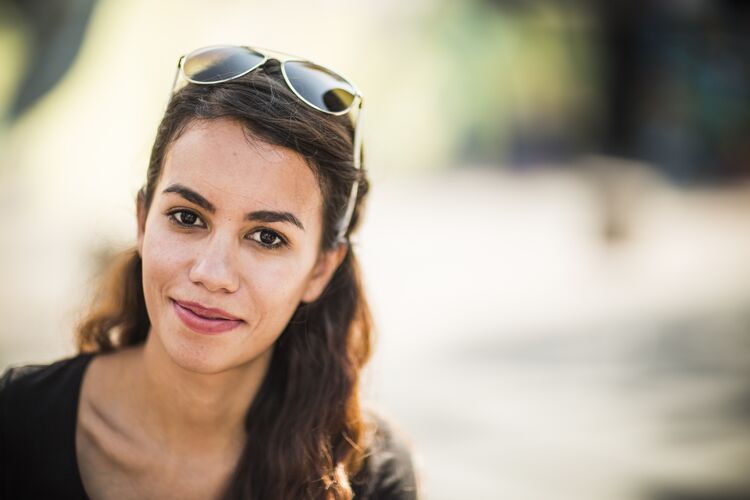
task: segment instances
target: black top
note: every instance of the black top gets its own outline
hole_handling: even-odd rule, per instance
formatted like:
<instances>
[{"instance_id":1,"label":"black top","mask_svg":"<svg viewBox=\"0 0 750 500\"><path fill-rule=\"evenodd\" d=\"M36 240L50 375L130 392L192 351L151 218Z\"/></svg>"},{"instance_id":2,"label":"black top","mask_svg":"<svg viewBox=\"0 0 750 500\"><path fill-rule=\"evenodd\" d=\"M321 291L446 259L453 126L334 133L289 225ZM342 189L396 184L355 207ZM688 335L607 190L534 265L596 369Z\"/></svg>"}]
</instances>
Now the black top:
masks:
<instances>
[{"instance_id":1,"label":"black top","mask_svg":"<svg viewBox=\"0 0 750 500\"><path fill-rule=\"evenodd\" d=\"M93 354L83 354L47 365L36 365L8 369L0 379L0 500L31 499L56 499L75 500L88 498L81 480L76 457L75 437L80 389L85 370L92 358ZM382 499L412 500L417 498L415 477L408 449L380 418L378 428L363 471L369 479L361 484L352 483L356 498L378 500Z\"/></svg>"}]
</instances>

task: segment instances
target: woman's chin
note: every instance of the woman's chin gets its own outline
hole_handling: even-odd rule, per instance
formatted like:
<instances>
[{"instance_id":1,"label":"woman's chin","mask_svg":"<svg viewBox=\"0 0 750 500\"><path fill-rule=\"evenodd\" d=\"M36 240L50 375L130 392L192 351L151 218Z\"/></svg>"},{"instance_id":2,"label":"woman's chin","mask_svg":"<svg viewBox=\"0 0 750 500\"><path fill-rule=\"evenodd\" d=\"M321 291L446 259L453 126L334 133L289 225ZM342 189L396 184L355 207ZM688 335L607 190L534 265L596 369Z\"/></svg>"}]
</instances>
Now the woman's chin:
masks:
<instances>
[{"instance_id":1,"label":"woman's chin","mask_svg":"<svg viewBox=\"0 0 750 500\"><path fill-rule=\"evenodd\" d=\"M213 343L197 342L189 337L178 335L164 337L159 335L153 340L158 340L156 350L159 358L172 363L185 371L202 374L214 374L222 372L232 367L234 361L230 347Z\"/></svg>"},{"instance_id":2,"label":"woman's chin","mask_svg":"<svg viewBox=\"0 0 750 500\"><path fill-rule=\"evenodd\" d=\"M217 356L206 356L198 354L194 354L178 352L170 355L172 362L183 370L198 374L203 374L207 375L220 373L224 371L229 367L227 363L217 358Z\"/></svg>"},{"instance_id":3,"label":"woman's chin","mask_svg":"<svg viewBox=\"0 0 750 500\"><path fill-rule=\"evenodd\" d=\"M241 367L247 368L259 360L270 361L270 356L273 350L273 344L266 349L260 348L258 353L244 352L238 346L225 342L205 341L218 339L210 339L196 338L193 333L175 332L175 335L168 335L164 338L159 337L158 348L161 352L161 356L186 371L201 374L217 374Z\"/></svg>"}]
</instances>

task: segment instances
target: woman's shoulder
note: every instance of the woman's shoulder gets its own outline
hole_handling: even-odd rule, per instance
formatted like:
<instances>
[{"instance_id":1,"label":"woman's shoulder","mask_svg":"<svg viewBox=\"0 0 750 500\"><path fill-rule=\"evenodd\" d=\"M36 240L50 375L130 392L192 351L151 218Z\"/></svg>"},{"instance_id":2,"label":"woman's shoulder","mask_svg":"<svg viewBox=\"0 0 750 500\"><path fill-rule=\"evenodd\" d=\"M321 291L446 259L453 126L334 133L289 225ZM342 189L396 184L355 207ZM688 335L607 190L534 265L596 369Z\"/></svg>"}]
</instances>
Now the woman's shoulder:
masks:
<instances>
[{"instance_id":1,"label":"woman's shoulder","mask_svg":"<svg viewBox=\"0 0 750 500\"><path fill-rule=\"evenodd\" d=\"M87 363L92 358L92 354L80 354L73 357L63 359L47 364L33 364L7 367L0 377L0 396L4 402L12 399L14 403L19 403L23 400L27 399L39 401L39 397L46 393L59 395L61 390L70 389L76 389Z\"/></svg>"},{"instance_id":2,"label":"woman's shoulder","mask_svg":"<svg viewBox=\"0 0 750 500\"><path fill-rule=\"evenodd\" d=\"M38 498L79 498L75 454L75 426L78 398L82 377L91 355L86 354L60 360L49 364L17 366L6 369L0 378L0 498Z\"/></svg>"},{"instance_id":3,"label":"woman's shoulder","mask_svg":"<svg viewBox=\"0 0 750 500\"><path fill-rule=\"evenodd\" d=\"M412 454L412 447L403 431L391 420L379 413L368 411L366 415L370 430L368 444L364 463L361 471L353 480L352 485L357 498L362 498L374 500L390 499L397 500L413 500L418 498L417 491L417 479Z\"/></svg>"},{"instance_id":4,"label":"woman's shoulder","mask_svg":"<svg viewBox=\"0 0 750 500\"><path fill-rule=\"evenodd\" d=\"M9 367L5 370L0 378L0 426L28 428L36 422L41 423L50 421L46 417L56 417L75 413L82 377L86 366L93 356L89 354L81 354L76 356L59 360L48 364L39 364Z\"/></svg>"}]
</instances>

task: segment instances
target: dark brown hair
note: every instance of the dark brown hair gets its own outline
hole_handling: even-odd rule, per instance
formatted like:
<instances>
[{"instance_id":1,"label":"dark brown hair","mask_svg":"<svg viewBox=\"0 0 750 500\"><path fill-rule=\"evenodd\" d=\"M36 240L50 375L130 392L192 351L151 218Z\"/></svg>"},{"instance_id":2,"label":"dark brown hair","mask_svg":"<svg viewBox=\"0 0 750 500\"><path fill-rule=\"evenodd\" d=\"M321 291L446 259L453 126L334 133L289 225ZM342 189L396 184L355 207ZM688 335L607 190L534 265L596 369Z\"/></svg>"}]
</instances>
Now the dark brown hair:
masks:
<instances>
[{"instance_id":1,"label":"dark brown hair","mask_svg":"<svg viewBox=\"0 0 750 500\"><path fill-rule=\"evenodd\" d=\"M359 374L371 351L371 319L360 280L356 257L349 245L346 256L319 299L309 304L300 304L277 342L269 369L246 417L247 441L224 498L287 499L344 499L353 497L350 482L362 465L367 432L358 397ZM149 209L168 148L192 120L232 119L242 124L248 135L268 143L293 149L302 155L315 173L324 198L322 250L333 248L353 182L359 182L358 200L347 235L356 227L368 187L364 171L353 168L353 130L349 117L326 115L300 102L279 77L277 68L266 66L239 79L216 85L187 85L172 97L159 127L151 155L146 182L139 194L139 202ZM145 342L150 326L142 288L141 257L132 249L117 259L94 306L79 326L77 340L80 352L104 352Z\"/></svg>"}]
</instances>

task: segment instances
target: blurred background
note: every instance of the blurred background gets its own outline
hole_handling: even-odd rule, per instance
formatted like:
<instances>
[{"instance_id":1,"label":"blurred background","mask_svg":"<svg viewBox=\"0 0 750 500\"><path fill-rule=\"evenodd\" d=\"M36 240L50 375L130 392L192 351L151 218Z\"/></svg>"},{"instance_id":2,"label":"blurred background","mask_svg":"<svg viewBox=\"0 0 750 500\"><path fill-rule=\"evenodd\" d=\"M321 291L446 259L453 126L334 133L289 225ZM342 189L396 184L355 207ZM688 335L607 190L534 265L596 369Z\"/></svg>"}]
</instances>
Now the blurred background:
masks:
<instances>
[{"instance_id":1,"label":"blurred background","mask_svg":"<svg viewBox=\"0 0 750 500\"><path fill-rule=\"evenodd\" d=\"M400 423L415 447L425 499L572 499L717 500L750 498L750 182L750 3L738 1L711 1L391 0L231 1L161 0L0 0L0 281L0 365L50 361L73 353L72 328L106 258L135 242L134 200L180 54L215 43L244 43L296 53L338 69L356 82L365 95L365 142L373 189L365 224L357 242L379 330L379 345L365 385L367 398Z\"/></svg>"}]
</instances>

